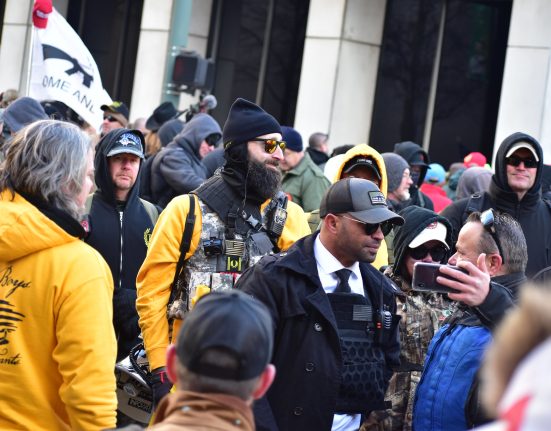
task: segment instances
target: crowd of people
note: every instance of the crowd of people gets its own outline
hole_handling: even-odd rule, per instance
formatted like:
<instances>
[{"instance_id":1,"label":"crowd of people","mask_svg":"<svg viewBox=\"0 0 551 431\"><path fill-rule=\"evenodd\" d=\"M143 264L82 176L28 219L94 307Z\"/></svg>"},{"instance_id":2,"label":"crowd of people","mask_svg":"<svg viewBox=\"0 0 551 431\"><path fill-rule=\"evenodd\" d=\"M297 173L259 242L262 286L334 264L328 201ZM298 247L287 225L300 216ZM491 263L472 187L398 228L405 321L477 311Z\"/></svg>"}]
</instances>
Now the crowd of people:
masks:
<instances>
[{"instance_id":1,"label":"crowd of people","mask_svg":"<svg viewBox=\"0 0 551 431\"><path fill-rule=\"evenodd\" d=\"M500 144L492 167L482 153L472 152L446 170L413 141L397 142L392 152L378 152L376 144L336 145L327 133L315 132L307 140L293 127L283 125L257 104L238 97L232 105L222 126L204 109L186 116L169 102L162 103L147 117L130 122L128 106L118 101L101 107L104 119L98 134L60 102L41 102L9 90L0 95L0 386L3 404L0 416L1 429L206 429L366 431L500 429L543 430L549 421L550 384L527 385L514 375L516 368L527 377L549 357L548 288L551 259L551 185L540 142L525 133L513 133ZM432 281L419 283L420 270L436 268ZM121 380L120 369L129 370Z\"/></svg>"}]
</instances>

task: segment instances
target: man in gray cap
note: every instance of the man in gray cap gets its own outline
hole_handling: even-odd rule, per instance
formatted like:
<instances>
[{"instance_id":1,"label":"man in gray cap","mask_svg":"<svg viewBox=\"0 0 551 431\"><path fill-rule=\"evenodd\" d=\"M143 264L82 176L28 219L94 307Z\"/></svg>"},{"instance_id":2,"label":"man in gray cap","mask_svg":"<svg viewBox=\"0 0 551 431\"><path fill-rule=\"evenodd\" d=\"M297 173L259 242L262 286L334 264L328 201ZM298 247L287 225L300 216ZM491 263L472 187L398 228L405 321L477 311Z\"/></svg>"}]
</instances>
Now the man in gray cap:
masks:
<instances>
[{"instance_id":1,"label":"man in gray cap","mask_svg":"<svg viewBox=\"0 0 551 431\"><path fill-rule=\"evenodd\" d=\"M357 178L346 178L335 183L327 190L321 202L320 215L323 221L320 231L297 241L287 252L264 257L258 264L248 269L238 281L236 287L250 294L268 306L274 322L276 344L272 361L279 371L274 384L264 397L255 404L255 418L258 429L302 430L307 429L332 430L358 430L362 416L385 407L384 396L393 368L399 365L398 317L396 313L395 290L384 276L371 265L385 235L394 225L403 223L403 219L388 209L385 197L373 182Z\"/></svg>"},{"instance_id":2,"label":"man in gray cap","mask_svg":"<svg viewBox=\"0 0 551 431\"><path fill-rule=\"evenodd\" d=\"M398 211L408 206L408 202L410 199L410 187L413 183L410 173L409 165L405 159L399 155L394 153L382 153L387 173L388 183L387 193L389 204L393 210Z\"/></svg>"},{"instance_id":3,"label":"man in gray cap","mask_svg":"<svg viewBox=\"0 0 551 431\"><path fill-rule=\"evenodd\" d=\"M273 332L270 314L262 303L239 291L233 290L229 292L214 292L201 298L183 323L176 345L170 346L167 352L167 374L179 390L163 399L156 413L153 429L197 429L199 423L201 429L217 429L251 431L255 430L251 406L253 400L262 397L274 379L275 367L270 363L273 346Z\"/></svg>"}]
</instances>

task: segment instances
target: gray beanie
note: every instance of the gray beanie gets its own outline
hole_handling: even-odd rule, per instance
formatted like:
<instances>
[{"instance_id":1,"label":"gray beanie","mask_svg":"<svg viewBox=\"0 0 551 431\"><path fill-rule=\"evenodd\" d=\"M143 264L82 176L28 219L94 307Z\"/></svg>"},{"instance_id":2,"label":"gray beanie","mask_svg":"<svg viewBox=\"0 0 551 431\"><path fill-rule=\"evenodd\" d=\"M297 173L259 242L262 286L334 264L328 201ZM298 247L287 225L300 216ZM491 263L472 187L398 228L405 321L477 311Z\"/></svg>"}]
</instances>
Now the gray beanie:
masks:
<instances>
[{"instance_id":1,"label":"gray beanie","mask_svg":"<svg viewBox=\"0 0 551 431\"><path fill-rule=\"evenodd\" d=\"M41 104L37 101L29 97L21 97L10 104L6 109L4 113L4 122L12 132L17 132L24 127L29 124L39 120L44 120L49 118Z\"/></svg>"},{"instance_id":2,"label":"gray beanie","mask_svg":"<svg viewBox=\"0 0 551 431\"><path fill-rule=\"evenodd\" d=\"M403 176L404 170L409 167L409 166L406 160L398 154L394 153L387 152L380 155L383 157L386 169L388 184L387 190L389 193L394 191L400 186Z\"/></svg>"}]
</instances>

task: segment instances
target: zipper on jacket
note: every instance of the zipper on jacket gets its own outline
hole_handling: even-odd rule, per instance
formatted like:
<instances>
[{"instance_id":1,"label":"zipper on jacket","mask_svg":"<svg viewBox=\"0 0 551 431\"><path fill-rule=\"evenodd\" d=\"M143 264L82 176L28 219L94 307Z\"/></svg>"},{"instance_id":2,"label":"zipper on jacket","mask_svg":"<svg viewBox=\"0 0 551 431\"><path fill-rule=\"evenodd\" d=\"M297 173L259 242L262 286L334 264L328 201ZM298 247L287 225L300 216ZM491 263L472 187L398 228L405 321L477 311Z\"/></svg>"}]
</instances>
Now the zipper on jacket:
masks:
<instances>
[{"instance_id":1,"label":"zipper on jacket","mask_svg":"<svg viewBox=\"0 0 551 431\"><path fill-rule=\"evenodd\" d=\"M120 255L119 276L119 290L122 286L122 276L123 256L123 212L119 210L120 226Z\"/></svg>"}]
</instances>

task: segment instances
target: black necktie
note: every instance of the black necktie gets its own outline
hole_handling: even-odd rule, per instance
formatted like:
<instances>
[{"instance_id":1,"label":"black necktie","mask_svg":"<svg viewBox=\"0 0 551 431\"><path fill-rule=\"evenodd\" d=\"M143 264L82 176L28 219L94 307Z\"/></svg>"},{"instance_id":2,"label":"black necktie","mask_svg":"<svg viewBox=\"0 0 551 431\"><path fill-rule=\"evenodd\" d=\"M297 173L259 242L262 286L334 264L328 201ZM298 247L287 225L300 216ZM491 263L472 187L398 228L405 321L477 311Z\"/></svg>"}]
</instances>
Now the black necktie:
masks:
<instances>
[{"instance_id":1,"label":"black necktie","mask_svg":"<svg viewBox=\"0 0 551 431\"><path fill-rule=\"evenodd\" d=\"M351 293L351 289L349 284L348 282L350 275L352 271L345 268L339 270L334 272L334 273L337 277L339 280L336 288L334 292L337 293Z\"/></svg>"}]
</instances>

